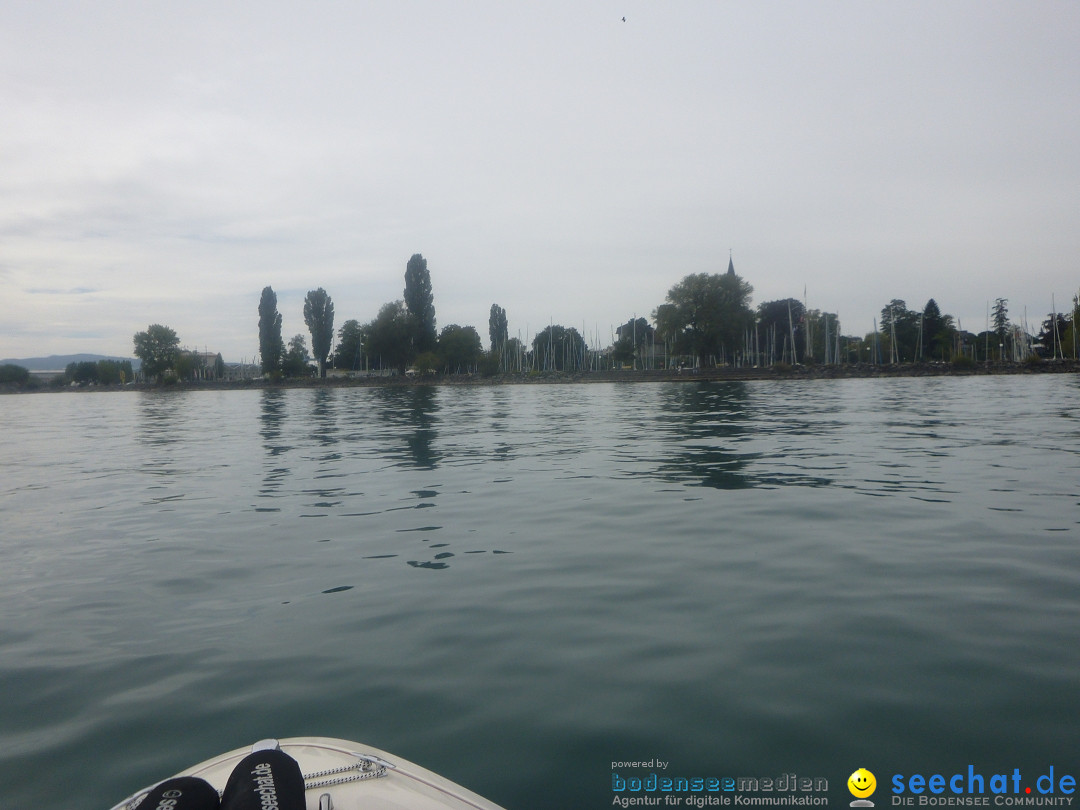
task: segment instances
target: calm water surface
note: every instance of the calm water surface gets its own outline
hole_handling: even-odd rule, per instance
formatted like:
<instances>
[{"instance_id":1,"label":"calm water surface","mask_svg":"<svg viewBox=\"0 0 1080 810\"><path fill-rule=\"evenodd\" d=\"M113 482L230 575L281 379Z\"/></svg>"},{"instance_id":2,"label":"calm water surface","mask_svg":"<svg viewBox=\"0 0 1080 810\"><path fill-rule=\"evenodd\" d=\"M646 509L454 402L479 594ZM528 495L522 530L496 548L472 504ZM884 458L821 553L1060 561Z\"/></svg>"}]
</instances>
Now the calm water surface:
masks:
<instances>
[{"instance_id":1,"label":"calm water surface","mask_svg":"<svg viewBox=\"0 0 1080 810\"><path fill-rule=\"evenodd\" d=\"M1080 773L1080 381L1074 376L1035 377L382 389L123 393L0 397L0 805L4 808L106 808L139 787L205 758L266 736L325 735L360 740L413 759L511 808L611 806L611 761L663 758L674 776L765 776L791 772L830 779L830 805L847 806L846 776L862 765L878 774L1008 770Z\"/></svg>"}]
</instances>

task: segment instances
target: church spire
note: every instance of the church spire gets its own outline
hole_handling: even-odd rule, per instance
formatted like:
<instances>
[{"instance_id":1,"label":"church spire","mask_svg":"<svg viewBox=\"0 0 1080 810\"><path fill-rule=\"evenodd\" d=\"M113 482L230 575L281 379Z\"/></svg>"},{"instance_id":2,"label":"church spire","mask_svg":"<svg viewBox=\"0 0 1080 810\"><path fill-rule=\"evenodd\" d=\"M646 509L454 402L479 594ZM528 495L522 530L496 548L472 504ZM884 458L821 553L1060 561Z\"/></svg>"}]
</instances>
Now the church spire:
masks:
<instances>
[{"instance_id":1,"label":"church spire","mask_svg":"<svg viewBox=\"0 0 1080 810\"><path fill-rule=\"evenodd\" d=\"M733 264L733 260L731 256L731 251L729 248L729 266L727 272L728 275L735 275Z\"/></svg>"}]
</instances>

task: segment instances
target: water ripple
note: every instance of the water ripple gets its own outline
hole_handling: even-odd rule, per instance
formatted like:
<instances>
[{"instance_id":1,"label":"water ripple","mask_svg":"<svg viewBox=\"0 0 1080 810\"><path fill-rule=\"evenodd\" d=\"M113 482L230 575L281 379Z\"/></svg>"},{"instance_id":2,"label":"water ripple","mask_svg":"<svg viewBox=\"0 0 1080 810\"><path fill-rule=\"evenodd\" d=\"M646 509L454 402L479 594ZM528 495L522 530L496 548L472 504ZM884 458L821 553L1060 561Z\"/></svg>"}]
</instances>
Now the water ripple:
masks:
<instances>
[{"instance_id":1,"label":"water ripple","mask_svg":"<svg viewBox=\"0 0 1080 810\"><path fill-rule=\"evenodd\" d=\"M194 392L4 398L3 406L0 559L0 689L14 698L0 706L0 783L11 806L59 806L39 785L64 781L113 798L226 747L266 736L303 730L365 739L452 773L475 762L509 806L533 806L540 787L562 807L610 804L601 764L618 756L663 755L686 773L836 772L872 760L903 773L960 759L1040 771L1073 744L1080 628L1080 407L1076 380L1046 377ZM163 751L158 732L176 730Z\"/></svg>"}]
</instances>

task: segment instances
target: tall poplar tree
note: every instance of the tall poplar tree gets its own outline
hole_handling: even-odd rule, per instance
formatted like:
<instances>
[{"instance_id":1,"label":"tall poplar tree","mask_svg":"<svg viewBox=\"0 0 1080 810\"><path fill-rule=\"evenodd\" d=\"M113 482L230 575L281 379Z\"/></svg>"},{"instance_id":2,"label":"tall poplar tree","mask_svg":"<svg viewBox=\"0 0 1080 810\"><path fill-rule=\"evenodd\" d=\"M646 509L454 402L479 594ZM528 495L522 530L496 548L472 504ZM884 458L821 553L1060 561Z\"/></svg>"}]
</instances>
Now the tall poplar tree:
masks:
<instances>
[{"instance_id":1,"label":"tall poplar tree","mask_svg":"<svg viewBox=\"0 0 1080 810\"><path fill-rule=\"evenodd\" d=\"M499 305L492 303L489 314L489 336L492 351L499 351L505 346L508 338L508 326L506 310Z\"/></svg>"},{"instance_id":2,"label":"tall poplar tree","mask_svg":"<svg viewBox=\"0 0 1080 810\"><path fill-rule=\"evenodd\" d=\"M408 312L415 320L414 349L418 353L435 350L437 338L435 312L430 276L426 261L421 254L414 254L408 262L405 274L404 302Z\"/></svg>"},{"instance_id":3,"label":"tall poplar tree","mask_svg":"<svg viewBox=\"0 0 1080 810\"><path fill-rule=\"evenodd\" d=\"M277 297L271 286L267 286L263 289L259 305L259 340L262 369L264 374L272 374L280 372L284 350L282 335L282 316L277 307Z\"/></svg>"},{"instance_id":4,"label":"tall poplar tree","mask_svg":"<svg viewBox=\"0 0 1080 810\"><path fill-rule=\"evenodd\" d=\"M304 306L304 318L312 338L312 353L318 365L320 378L326 376L325 362L331 348L333 338L334 308L332 300L322 287L307 293Z\"/></svg>"}]
</instances>

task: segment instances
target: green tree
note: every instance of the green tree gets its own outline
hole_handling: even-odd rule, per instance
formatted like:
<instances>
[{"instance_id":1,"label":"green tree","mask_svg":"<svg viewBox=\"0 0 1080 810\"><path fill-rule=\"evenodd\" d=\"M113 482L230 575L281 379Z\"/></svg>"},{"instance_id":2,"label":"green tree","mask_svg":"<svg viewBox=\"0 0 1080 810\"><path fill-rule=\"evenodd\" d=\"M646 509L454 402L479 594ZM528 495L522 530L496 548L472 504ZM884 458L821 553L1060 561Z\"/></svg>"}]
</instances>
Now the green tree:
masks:
<instances>
[{"instance_id":1,"label":"green tree","mask_svg":"<svg viewBox=\"0 0 1080 810\"><path fill-rule=\"evenodd\" d=\"M684 333L684 326L680 321L680 314L677 307L669 302L658 306L652 313L652 319L656 326L656 333L660 340L670 345L674 351L680 351L685 338Z\"/></svg>"},{"instance_id":2,"label":"green tree","mask_svg":"<svg viewBox=\"0 0 1080 810\"><path fill-rule=\"evenodd\" d=\"M883 337L883 362L912 362L915 358L918 340L920 314L907 308L905 300L893 299L881 312L880 331ZM892 341L895 332L895 345Z\"/></svg>"},{"instance_id":3,"label":"green tree","mask_svg":"<svg viewBox=\"0 0 1080 810\"><path fill-rule=\"evenodd\" d=\"M799 362L805 357L806 343L806 312L803 302L793 298L764 302L757 307L757 338L759 349L767 358L772 357L778 361ZM795 352L792 354L792 334L794 334Z\"/></svg>"},{"instance_id":4,"label":"green tree","mask_svg":"<svg viewBox=\"0 0 1080 810\"><path fill-rule=\"evenodd\" d=\"M526 353L524 345L519 338L514 337L506 340L499 350L490 350L481 361L480 370L483 375L489 377L502 372L519 372L523 369Z\"/></svg>"},{"instance_id":5,"label":"green tree","mask_svg":"<svg viewBox=\"0 0 1080 810\"><path fill-rule=\"evenodd\" d=\"M297 334L290 340L283 359L282 370L286 377L308 377L310 372L309 362L310 358L307 349L305 339L302 334Z\"/></svg>"},{"instance_id":6,"label":"green tree","mask_svg":"<svg viewBox=\"0 0 1080 810\"><path fill-rule=\"evenodd\" d=\"M414 366L417 372L421 376L426 376L434 374L440 363L439 355L434 352L423 352L416 356L414 362Z\"/></svg>"},{"instance_id":7,"label":"green tree","mask_svg":"<svg viewBox=\"0 0 1080 810\"><path fill-rule=\"evenodd\" d=\"M927 303L922 313L921 327L922 335L922 356L927 359L946 360L951 357L953 344L956 333L952 316L942 314L938 305L932 297Z\"/></svg>"},{"instance_id":8,"label":"green tree","mask_svg":"<svg viewBox=\"0 0 1080 810\"><path fill-rule=\"evenodd\" d=\"M405 275L404 301L407 311L414 317L414 347L416 352L433 351L436 347L436 323L431 281L426 261L421 254L414 254L407 264Z\"/></svg>"},{"instance_id":9,"label":"green tree","mask_svg":"<svg viewBox=\"0 0 1080 810\"><path fill-rule=\"evenodd\" d=\"M408 312L403 301L400 300L383 305L375 319L364 328L366 352L373 363L380 368L396 368L400 373L404 373L408 365L417 355L413 345L413 339L415 335L415 320Z\"/></svg>"},{"instance_id":10,"label":"green tree","mask_svg":"<svg viewBox=\"0 0 1080 810\"><path fill-rule=\"evenodd\" d=\"M1008 310L1007 306L1009 302L1004 298L999 298L995 300L992 314L993 332L996 334L999 345L999 359L1004 359L1003 353L1009 328Z\"/></svg>"},{"instance_id":11,"label":"green tree","mask_svg":"<svg viewBox=\"0 0 1080 810\"><path fill-rule=\"evenodd\" d=\"M280 371L284 349L282 335L282 316L277 307L277 297L271 286L266 286L262 292L258 309L259 313L259 335L260 353L263 373L270 375Z\"/></svg>"},{"instance_id":12,"label":"green tree","mask_svg":"<svg viewBox=\"0 0 1080 810\"><path fill-rule=\"evenodd\" d=\"M864 337L854 336L841 336L841 356L842 362L851 363L868 362L871 358L871 346ZM869 340L873 340L872 334Z\"/></svg>"},{"instance_id":13,"label":"green tree","mask_svg":"<svg viewBox=\"0 0 1080 810\"><path fill-rule=\"evenodd\" d=\"M107 359L103 359L97 362L97 379L100 384L105 385L121 384L134 378L133 370L129 360L117 361Z\"/></svg>"},{"instance_id":14,"label":"green tree","mask_svg":"<svg viewBox=\"0 0 1080 810\"><path fill-rule=\"evenodd\" d=\"M618 339L613 346L611 356L613 361L621 365L632 363L636 356L636 348L630 335Z\"/></svg>"},{"instance_id":15,"label":"green tree","mask_svg":"<svg viewBox=\"0 0 1080 810\"><path fill-rule=\"evenodd\" d=\"M653 340L654 333L654 329L643 316L636 319L632 318L625 323L616 328L616 335L618 339L626 338L630 338L633 345L639 346L646 345Z\"/></svg>"},{"instance_id":16,"label":"green tree","mask_svg":"<svg viewBox=\"0 0 1080 810\"><path fill-rule=\"evenodd\" d=\"M331 299L324 289L318 288L307 293L304 305L304 319L312 338L312 354L318 366L319 377L326 377L325 363L330 352L333 339L334 307Z\"/></svg>"},{"instance_id":17,"label":"green tree","mask_svg":"<svg viewBox=\"0 0 1080 810\"><path fill-rule=\"evenodd\" d=\"M1048 314L1047 319L1043 321L1039 335L1035 338L1035 342L1039 347L1039 355L1049 358L1071 356L1071 346L1066 350L1066 338L1071 338L1071 321L1067 314L1058 312Z\"/></svg>"},{"instance_id":18,"label":"green tree","mask_svg":"<svg viewBox=\"0 0 1080 810\"><path fill-rule=\"evenodd\" d=\"M834 356L837 350L837 332L840 326L837 314L814 309L805 312L804 319L809 340L809 345L807 356L811 360L833 363L838 362Z\"/></svg>"},{"instance_id":19,"label":"green tree","mask_svg":"<svg viewBox=\"0 0 1080 810\"><path fill-rule=\"evenodd\" d=\"M339 330L334 362L335 367L347 369L355 371L361 367L363 351L363 328L357 320L351 319L345 322Z\"/></svg>"},{"instance_id":20,"label":"green tree","mask_svg":"<svg viewBox=\"0 0 1080 810\"><path fill-rule=\"evenodd\" d=\"M490 349L494 352L501 351L505 346L508 339L508 326L506 310L494 303L491 306L489 314L489 327Z\"/></svg>"},{"instance_id":21,"label":"green tree","mask_svg":"<svg viewBox=\"0 0 1080 810\"><path fill-rule=\"evenodd\" d=\"M652 344L655 334L655 330L644 317L632 318L625 323L616 328L617 341L615 345L613 357L618 362L634 362L645 354L645 348ZM625 345L629 346L630 354L626 356Z\"/></svg>"},{"instance_id":22,"label":"green tree","mask_svg":"<svg viewBox=\"0 0 1080 810\"><path fill-rule=\"evenodd\" d=\"M187 350L183 350L179 354L174 365L174 369L179 380L187 381L191 381L195 379L197 374L203 369L204 364L201 356L194 352Z\"/></svg>"},{"instance_id":23,"label":"green tree","mask_svg":"<svg viewBox=\"0 0 1080 810\"><path fill-rule=\"evenodd\" d=\"M142 372L148 379L155 378L161 382L166 371L174 367L179 356L179 339L174 329L158 324L151 324L147 330L134 334L134 354L142 361Z\"/></svg>"},{"instance_id":24,"label":"green tree","mask_svg":"<svg viewBox=\"0 0 1080 810\"><path fill-rule=\"evenodd\" d=\"M537 362L537 369L544 371L571 371L583 368L587 349L584 339L573 327L568 328L553 323L536 335L533 341L533 349Z\"/></svg>"},{"instance_id":25,"label":"green tree","mask_svg":"<svg viewBox=\"0 0 1080 810\"><path fill-rule=\"evenodd\" d=\"M482 376L487 377L491 377L499 373L503 370L503 358L499 353L492 350L483 354L478 365L478 369Z\"/></svg>"},{"instance_id":26,"label":"green tree","mask_svg":"<svg viewBox=\"0 0 1080 810\"><path fill-rule=\"evenodd\" d=\"M97 383L99 379L97 363L90 361L70 362L65 369L65 376L69 381L82 385L93 383Z\"/></svg>"},{"instance_id":27,"label":"green tree","mask_svg":"<svg viewBox=\"0 0 1080 810\"><path fill-rule=\"evenodd\" d=\"M984 330L976 335L973 344L975 351L975 359L979 362L989 362L999 354L998 337L996 333L992 330Z\"/></svg>"},{"instance_id":28,"label":"green tree","mask_svg":"<svg viewBox=\"0 0 1080 810\"><path fill-rule=\"evenodd\" d=\"M450 373L458 373L469 372L479 361L483 353L482 342L477 330L471 326L463 327L452 323L441 330L438 343L438 355L441 366Z\"/></svg>"},{"instance_id":29,"label":"green tree","mask_svg":"<svg viewBox=\"0 0 1080 810\"><path fill-rule=\"evenodd\" d=\"M722 357L733 359L738 348L742 346L744 332L753 325L753 313L748 306L753 287L734 273L733 267L729 262L729 271L723 275L702 273L688 275L668 291L665 304L654 310L653 317L661 337L674 341L677 352L692 355L700 362Z\"/></svg>"},{"instance_id":30,"label":"green tree","mask_svg":"<svg viewBox=\"0 0 1080 810\"><path fill-rule=\"evenodd\" d=\"M0 366L0 384L5 383L12 383L20 385L24 385L30 381L31 377L30 371L26 368L15 364L4 364Z\"/></svg>"},{"instance_id":31,"label":"green tree","mask_svg":"<svg viewBox=\"0 0 1080 810\"><path fill-rule=\"evenodd\" d=\"M114 385L120 382L121 377L119 365L114 361L103 359L96 362L97 380L102 385Z\"/></svg>"},{"instance_id":32,"label":"green tree","mask_svg":"<svg viewBox=\"0 0 1080 810\"><path fill-rule=\"evenodd\" d=\"M506 359L506 368L509 370L521 371L525 357L527 353L526 348L522 341L516 337L508 338L503 354Z\"/></svg>"},{"instance_id":33,"label":"green tree","mask_svg":"<svg viewBox=\"0 0 1080 810\"><path fill-rule=\"evenodd\" d=\"M1077 359L1080 354L1080 293L1073 296L1072 303L1072 309L1069 320L1069 327L1066 332L1062 337L1063 346L1065 351L1065 356Z\"/></svg>"}]
</instances>

